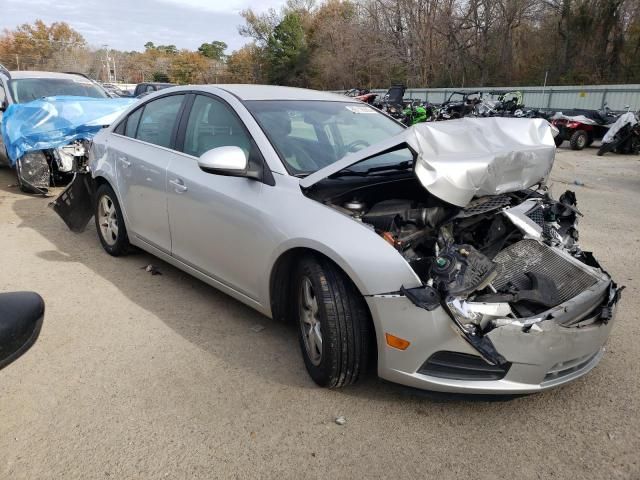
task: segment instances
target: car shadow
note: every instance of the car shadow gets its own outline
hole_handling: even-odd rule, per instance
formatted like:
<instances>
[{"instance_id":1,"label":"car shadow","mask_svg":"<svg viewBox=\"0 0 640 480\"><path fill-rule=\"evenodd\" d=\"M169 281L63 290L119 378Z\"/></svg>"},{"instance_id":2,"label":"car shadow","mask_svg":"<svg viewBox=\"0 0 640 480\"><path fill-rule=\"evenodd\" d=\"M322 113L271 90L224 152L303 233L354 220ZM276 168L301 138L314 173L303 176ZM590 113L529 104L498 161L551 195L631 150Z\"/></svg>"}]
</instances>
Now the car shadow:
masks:
<instances>
[{"instance_id":1,"label":"car shadow","mask_svg":"<svg viewBox=\"0 0 640 480\"><path fill-rule=\"evenodd\" d=\"M127 299L156 317L187 341L205 351L217 360L225 363L228 368L288 386L313 389L317 388L306 372L299 350L296 328L270 319L216 289L149 254L138 250L127 256L115 258L108 255L101 247L92 220L85 232L79 234L71 232L53 210L44 207L53 200L39 196L27 196L15 200L13 209L21 221L18 227L32 229L47 239L55 248L38 252L36 256L51 263L53 269L58 262L74 262L87 268L119 290ZM356 385L336 391L333 394L351 396L381 402L393 402L399 399L412 399L418 402L441 403L495 402L513 400L517 396L461 395L429 392L393 384L380 379L371 372ZM6 171L0 171L0 192L15 194L17 189L9 185ZM144 269L152 263L161 274L153 275Z\"/></svg>"}]
</instances>

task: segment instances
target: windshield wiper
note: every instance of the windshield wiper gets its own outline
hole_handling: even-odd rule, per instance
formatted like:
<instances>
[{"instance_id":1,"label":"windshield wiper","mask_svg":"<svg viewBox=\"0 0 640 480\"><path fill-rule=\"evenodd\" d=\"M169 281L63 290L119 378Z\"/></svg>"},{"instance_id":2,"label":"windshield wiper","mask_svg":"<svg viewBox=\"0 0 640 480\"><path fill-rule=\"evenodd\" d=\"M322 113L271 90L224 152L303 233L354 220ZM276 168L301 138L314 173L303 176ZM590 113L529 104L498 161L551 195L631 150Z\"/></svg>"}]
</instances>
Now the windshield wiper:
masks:
<instances>
[{"instance_id":1,"label":"windshield wiper","mask_svg":"<svg viewBox=\"0 0 640 480\"><path fill-rule=\"evenodd\" d=\"M341 170L329 176L329 178L336 178L346 176L356 176L363 177L372 174L392 174L398 171L411 169L413 165L413 161L404 161L396 164L373 167L363 171L361 171L346 169Z\"/></svg>"}]
</instances>

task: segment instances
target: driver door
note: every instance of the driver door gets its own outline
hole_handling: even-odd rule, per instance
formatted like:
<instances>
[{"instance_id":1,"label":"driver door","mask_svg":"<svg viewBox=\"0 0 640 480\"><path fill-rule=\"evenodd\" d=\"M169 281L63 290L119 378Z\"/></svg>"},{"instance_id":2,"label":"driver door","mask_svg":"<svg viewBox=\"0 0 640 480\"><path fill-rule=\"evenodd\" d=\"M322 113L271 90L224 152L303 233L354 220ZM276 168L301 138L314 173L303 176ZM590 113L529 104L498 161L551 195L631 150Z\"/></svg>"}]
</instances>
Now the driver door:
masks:
<instances>
[{"instance_id":1,"label":"driver door","mask_svg":"<svg viewBox=\"0 0 640 480\"><path fill-rule=\"evenodd\" d=\"M191 267L255 300L259 297L260 281L251 266L259 265L273 247L268 220L263 213L263 189L270 188L259 181L247 178L219 175L203 172L198 165L198 158L205 152L221 146L239 146L251 161L263 161L257 147L235 112L220 98L196 94L186 123L181 154L172 158L167 171L167 191L169 220L172 242L172 256Z\"/></svg>"}]
</instances>

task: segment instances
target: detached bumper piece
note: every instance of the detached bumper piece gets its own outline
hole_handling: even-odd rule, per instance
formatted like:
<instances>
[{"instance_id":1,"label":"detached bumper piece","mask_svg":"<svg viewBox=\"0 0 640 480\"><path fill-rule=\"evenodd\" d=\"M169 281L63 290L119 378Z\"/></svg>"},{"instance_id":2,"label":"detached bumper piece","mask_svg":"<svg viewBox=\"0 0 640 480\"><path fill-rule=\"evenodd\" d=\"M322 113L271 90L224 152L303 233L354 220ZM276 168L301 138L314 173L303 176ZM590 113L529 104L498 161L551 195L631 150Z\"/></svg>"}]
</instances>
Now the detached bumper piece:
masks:
<instances>
[{"instance_id":1,"label":"detached bumper piece","mask_svg":"<svg viewBox=\"0 0 640 480\"><path fill-rule=\"evenodd\" d=\"M512 365L508 362L501 365L491 365L480 357L464 353L447 351L441 351L433 354L429 358L419 369L418 373L435 377L458 380L476 381L481 380L499 380L503 379Z\"/></svg>"},{"instance_id":2,"label":"detached bumper piece","mask_svg":"<svg viewBox=\"0 0 640 480\"><path fill-rule=\"evenodd\" d=\"M72 181L69 185L55 200L52 204L52 208L63 220L71 230L77 233L83 232L89 221L93 215L93 199L95 192L95 182L89 173L77 173Z\"/></svg>"}]
</instances>

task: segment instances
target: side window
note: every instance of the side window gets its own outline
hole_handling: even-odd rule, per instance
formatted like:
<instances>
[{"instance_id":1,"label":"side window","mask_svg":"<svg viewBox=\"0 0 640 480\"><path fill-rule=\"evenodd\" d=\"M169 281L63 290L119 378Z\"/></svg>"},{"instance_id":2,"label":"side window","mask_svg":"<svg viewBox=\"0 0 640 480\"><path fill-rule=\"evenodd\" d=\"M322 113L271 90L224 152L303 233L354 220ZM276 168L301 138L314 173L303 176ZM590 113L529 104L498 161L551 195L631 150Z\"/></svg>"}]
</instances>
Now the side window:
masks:
<instances>
[{"instance_id":1,"label":"side window","mask_svg":"<svg viewBox=\"0 0 640 480\"><path fill-rule=\"evenodd\" d=\"M136 133L140 118L144 109L145 108L139 108L130 115L128 116L124 133L127 137L135 138Z\"/></svg>"},{"instance_id":2,"label":"side window","mask_svg":"<svg viewBox=\"0 0 640 480\"><path fill-rule=\"evenodd\" d=\"M250 154L254 154L256 150L250 137L236 115L227 104L221 101L207 96L197 95L194 102L187 124L183 151L188 154L197 157L209 150L223 146L237 146L243 149L249 159Z\"/></svg>"},{"instance_id":3,"label":"side window","mask_svg":"<svg viewBox=\"0 0 640 480\"><path fill-rule=\"evenodd\" d=\"M169 147L171 142L171 136L184 95L174 95L151 101L144 106L138 126L135 138L147 142L164 147Z\"/></svg>"}]
</instances>

